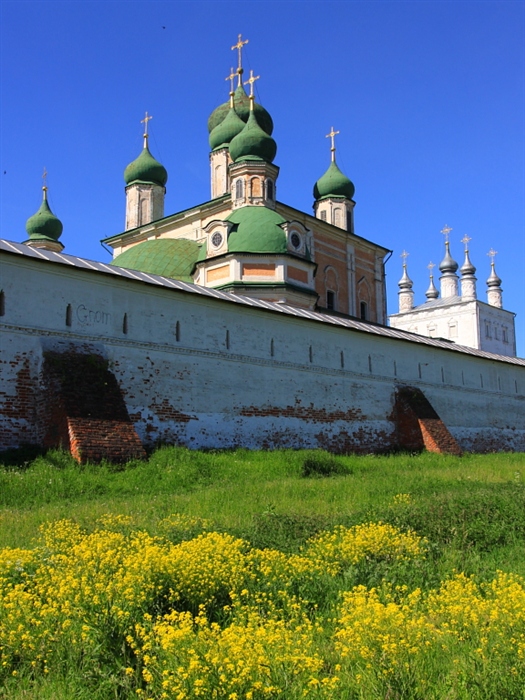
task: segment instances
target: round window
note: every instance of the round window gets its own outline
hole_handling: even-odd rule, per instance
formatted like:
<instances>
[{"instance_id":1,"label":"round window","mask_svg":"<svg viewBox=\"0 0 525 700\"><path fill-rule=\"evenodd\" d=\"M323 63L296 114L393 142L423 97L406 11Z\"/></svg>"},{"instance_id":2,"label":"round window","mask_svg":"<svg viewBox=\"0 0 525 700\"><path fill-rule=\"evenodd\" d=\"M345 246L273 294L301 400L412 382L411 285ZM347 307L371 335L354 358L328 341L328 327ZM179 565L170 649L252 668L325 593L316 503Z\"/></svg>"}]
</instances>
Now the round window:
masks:
<instances>
[{"instance_id":1,"label":"round window","mask_svg":"<svg viewBox=\"0 0 525 700\"><path fill-rule=\"evenodd\" d=\"M212 235L211 239L212 245L217 248L222 244L223 238L222 234L220 232L216 232Z\"/></svg>"},{"instance_id":2,"label":"round window","mask_svg":"<svg viewBox=\"0 0 525 700\"><path fill-rule=\"evenodd\" d=\"M294 232L291 236L291 243L294 248L297 249L301 246L301 240L300 235Z\"/></svg>"}]
</instances>

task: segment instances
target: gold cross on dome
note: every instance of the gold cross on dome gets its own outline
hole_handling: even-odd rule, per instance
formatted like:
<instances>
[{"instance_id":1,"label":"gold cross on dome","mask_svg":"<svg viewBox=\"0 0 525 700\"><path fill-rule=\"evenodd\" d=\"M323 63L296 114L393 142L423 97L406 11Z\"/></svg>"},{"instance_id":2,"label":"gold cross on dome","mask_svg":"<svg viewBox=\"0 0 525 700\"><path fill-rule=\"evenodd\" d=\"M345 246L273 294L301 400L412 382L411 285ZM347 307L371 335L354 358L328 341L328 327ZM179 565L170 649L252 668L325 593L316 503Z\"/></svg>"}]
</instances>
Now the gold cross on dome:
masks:
<instances>
[{"instance_id":1,"label":"gold cross on dome","mask_svg":"<svg viewBox=\"0 0 525 700\"><path fill-rule=\"evenodd\" d=\"M436 265L431 261L428 265L427 267L430 271L431 276L433 273L433 269Z\"/></svg>"},{"instance_id":2,"label":"gold cross on dome","mask_svg":"<svg viewBox=\"0 0 525 700\"><path fill-rule=\"evenodd\" d=\"M242 36L240 33L238 36L238 43L231 47L231 51L237 49L238 53L238 73L242 73L242 50L243 46L250 42L248 40L242 41Z\"/></svg>"},{"instance_id":3,"label":"gold cross on dome","mask_svg":"<svg viewBox=\"0 0 525 700\"><path fill-rule=\"evenodd\" d=\"M335 136L341 132L339 131L335 131L333 125L331 128L331 132L325 136L327 137L325 138L331 138L331 148L332 160L335 160Z\"/></svg>"},{"instance_id":4,"label":"gold cross on dome","mask_svg":"<svg viewBox=\"0 0 525 700\"><path fill-rule=\"evenodd\" d=\"M463 242L465 246L465 251L468 251L468 244L470 240L472 240L466 233L465 235L461 240L462 244Z\"/></svg>"},{"instance_id":5,"label":"gold cross on dome","mask_svg":"<svg viewBox=\"0 0 525 700\"><path fill-rule=\"evenodd\" d=\"M225 78L225 81L230 80L230 92L234 93L234 79L236 75L236 73L233 68L232 66L231 69L230 75Z\"/></svg>"},{"instance_id":6,"label":"gold cross on dome","mask_svg":"<svg viewBox=\"0 0 525 700\"><path fill-rule=\"evenodd\" d=\"M409 254L407 251L403 250L403 251L400 255L403 259L403 265L406 265L406 259L408 258Z\"/></svg>"},{"instance_id":7,"label":"gold cross on dome","mask_svg":"<svg viewBox=\"0 0 525 700\"><path fill-rule=\"evenodd\" d=\"M148 134L148 123L153 117L148 115L148 113L146 110L145 114L145 118L140 122L145 124L144 133L145 138Z\"/></svg>"},{"instance_id":8,"label":"gold cross on dome","mask_svg":"<svg viewBox=\"0 0 525 700\"><path fill-rule=\"evenodd\" d=\"M489 252L487 254L491 259L491 264L495 263L494 262L495 257L498 253L492 247Z\"/></svg>"},{"instance_id":9,"label":"gold cross on dome","mask_svg":"<svg viewBox=\"0 0 525 700\"><path fill-rule=\"evenodd\" d=\"M445 225L441 232L445 237L445 240L448 244L449 240L449 234L453 229L447 225Z\"/></svg>"},{"instance_id":10,"label":"gold cross on dome","mask_svg":"<svg viewBox=\"0 0 525 700\"><path fill-rule=\"evenodd\" d=\"M254 82L260 78L260 76L254 76L253 74L253 70L250 70L250 78L243 84L250 84L250 94L249 96L252 100L254 96Z\"/></svg>"},{"instance_id":11,"label":"gold cross on dome","mask_svg":"<svg viewBox=\"0 0 525 700\"><path fill-rule=\"evenodd\" d=\"M42 190L47 191L48 187L47 186L47 177L48 173L45 167L44 165L44 167L42 176L43 184Z\"/></svg>"}]
</instances>

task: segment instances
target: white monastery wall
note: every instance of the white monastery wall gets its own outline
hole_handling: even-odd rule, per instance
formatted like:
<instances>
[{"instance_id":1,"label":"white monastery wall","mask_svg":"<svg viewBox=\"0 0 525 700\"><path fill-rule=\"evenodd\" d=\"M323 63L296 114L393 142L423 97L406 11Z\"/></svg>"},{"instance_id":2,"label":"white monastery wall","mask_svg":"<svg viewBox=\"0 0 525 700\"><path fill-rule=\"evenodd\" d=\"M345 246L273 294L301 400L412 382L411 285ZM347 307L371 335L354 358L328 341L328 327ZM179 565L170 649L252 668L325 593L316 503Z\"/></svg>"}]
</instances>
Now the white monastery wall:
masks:
<instances>
[{"instance_id":1,"label":"white monastery wall","mask_svg":"<svg viewBox=\"0 0 525 700\"><path fill-rule=\"evenodd\" d=\"M421 343L368 333L320 322L222 300L220 294L186 292L18 255L6 254L2 256L2 287L4 294L4 315L0 318L2 341L0 412L4 414L0 449L41 440L45 417L45 388L41 382L44 351L75 348L98 353L107 358L122 390L128 411L142 441L150 445L163 441L195 447L322 447L335 450L375 451L396 445L395 424L392 417L396 387L409 385L420 388L462 448L476 450L525 450L525 361L486 359Z\"/></svg>"}]
</instances>

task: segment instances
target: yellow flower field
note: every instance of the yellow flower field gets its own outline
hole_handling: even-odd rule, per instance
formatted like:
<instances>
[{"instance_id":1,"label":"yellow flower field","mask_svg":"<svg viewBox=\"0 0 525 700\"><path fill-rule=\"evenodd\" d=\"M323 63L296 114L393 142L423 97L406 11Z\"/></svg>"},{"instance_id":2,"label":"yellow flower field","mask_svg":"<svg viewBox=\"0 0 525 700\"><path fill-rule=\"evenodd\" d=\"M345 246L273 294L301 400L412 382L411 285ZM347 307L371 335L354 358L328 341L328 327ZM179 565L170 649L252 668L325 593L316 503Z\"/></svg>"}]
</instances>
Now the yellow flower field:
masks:
<instances>
[{"instance_id":1,"label":"yellow flower field","mask_svg":"<svg viewBox=\"0 0 525 700\"><path fill-rule=\"evenodd\" d=\"M118 674L123 698L189 700L194 698L244 700L316 698L345 700L473 698L522 698L525 685L525 582L520 576L498 572L492 581L480 581L459 572L430 590L385 582L373 587L358 582L377 570L404 571L403 567L422 565L429 544L413 532L374 522L347 528L340 526L311 538L297 555L251 547L247 541L214 530L209 522L174 515L159 523L156 536L135 529L131 517L103 516L93 531L85 531L72 521L64 520L45 525L34 548L0 550L0 667L3 680L16 676L35 679L76 669L93 683L108 673Z\"/></svg>"}]
</instances>

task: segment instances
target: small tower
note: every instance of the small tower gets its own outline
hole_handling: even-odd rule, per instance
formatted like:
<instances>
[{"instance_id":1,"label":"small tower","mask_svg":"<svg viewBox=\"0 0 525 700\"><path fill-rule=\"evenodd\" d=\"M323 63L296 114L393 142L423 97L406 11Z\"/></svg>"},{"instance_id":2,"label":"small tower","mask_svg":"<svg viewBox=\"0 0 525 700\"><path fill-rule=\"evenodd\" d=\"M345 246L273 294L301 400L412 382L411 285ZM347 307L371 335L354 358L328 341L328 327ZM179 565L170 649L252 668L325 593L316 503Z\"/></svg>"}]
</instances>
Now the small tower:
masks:
<instances>
[{"instance_id":1,"label":"small tower","mask_svg":"<svg viewBox=\"0 0 525 700\"><path fill-rule=\"evenodd\" d=\"M62 223L52 212L48 204L47 195L48 188L46 183L47 177L47 173L44 167L42 189L43 193L43 197L41 205L38 211L26 221L26 230L29 235L29 239L24 242L27 246L48 250L54 252L60 252L65 248L58 240L62 233L63 229Z\"/></svg>"},{"instance_id":2,"label":"small tower","mask_svg":"<svg viewBox=\"0 0 525 700\"><path fill-rule=\"evenodd\" d=\"M434 283L433 269L436 265L431 261L428 266L427 266L430 272L430 281L429 286L425 294L425 295L429 301L436 300L439 296L439 292Z\"/></svg>"},{"instance_id":3,"label":"small tower","mask_svg":"<svg viewBox=\"0 0 525 700\"><path fill-rule=\"evenodd\" d=\"M409 254L405 251L399 256L403 258L403 274L398 284L400 291L398 292L399 298L399 313L410 311L414 306L413 299L414 301L413 282L409 277L407 271L407 265L406 260Z\"/></svg>"},{"instance_id":4,"label":"small tower","mask_svg":"<svg viewBox=\"0 0 525 700\"><path fill-rule=\"evenodd\" d=\"M491 249L487 255L491 258L491 272L487 280L487 300L489 305L503 309L502 298L501 280L495 270L495 257L498 253L492 249Z\"/></svg>"},{"instance_id":5,"label":"small tower","mask_svg":"<svg viewBox=\"0 0 525 700\"><path fill-rule=\"evenodd\" d=\"M438 267L442 273L440 278L441 296L442 299L458 296L458 277L456 273L458 268L458 264L452 257L450 253L449 232L453 229L445 225L441 232L445 237L445 247L446 249L445 256Z\"/></svg>"},{"instance_id":6,"label":"small tower","mask_svg":"<svg viewBox=\"0 0 525 700\"><path fill-rule=\"evenodd\" d=\"M335 151L335 136L340 133L332 127L330 133L325 136L331 139L331 162L329 167L322 177L314 184L314 213L315 217L352 233L354 232L353 215L355 204L352 198L355 192L355 188L352 182L342 172L336 164Z\"/></svg>"},{"instance_id":7,"label":"small tower","mask_svg":"<svg viewBox=\"0 0 525 700\"><path fill-rule=\"evenodd\" d=\"M231 161L229 168L229 175L231 183L231 192L233 209L249 205L261 205L274 209L276 198L276 185L279 169L273 162L277 151L277 145L275 141L259 124L255 109L254 96L254 83L259 77L254 75L252 70L250 77L246 84L250 84L250 110L247 122L242 130L230 141L229 150Z\"/></svg>"},{"instance_id":8,"label":"small tower","mask_svg":"<svg viewBox=\"0 0 525 700\"><path fill-rule=\"evenodd\" d=\"M469 255L468 243L472 239L468 236L466 234L462 240L465 246L465 257L463 265L460 269L461 275L461 296L463 301L469 301L476 300L477 296L476 289L476 279L475 275L476 269L470 260Z\"/></svg>"},{"instance_id":9,"label":"small tower","mask_svg":"<svg viewBox=\"0 0 525 700\"><path fill-rule=\"evenodd\" d=\"M164 217L164 199L166 191L165 185L168 177L166 169L151 155L148 145L148 123L152 118L146 111L145 118L140 122L145 124L143 149L139 157L127 166L124 173L126 200L126 213L125 230L133 229Z\"/></svg>"}]
</instances>

